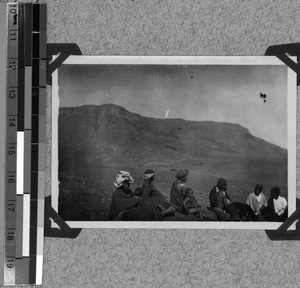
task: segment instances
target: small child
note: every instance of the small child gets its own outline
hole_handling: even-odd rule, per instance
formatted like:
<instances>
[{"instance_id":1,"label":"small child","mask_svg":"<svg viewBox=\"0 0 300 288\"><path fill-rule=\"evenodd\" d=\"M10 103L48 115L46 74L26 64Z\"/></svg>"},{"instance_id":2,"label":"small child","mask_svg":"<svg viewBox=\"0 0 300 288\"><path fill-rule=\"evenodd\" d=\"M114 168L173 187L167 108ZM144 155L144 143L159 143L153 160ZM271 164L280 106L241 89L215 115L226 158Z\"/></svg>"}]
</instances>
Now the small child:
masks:
<instances>
[{"instance_id":1,"label":"small child","mask_svg":"<svg viewBox=\"0 0 300 288\"><path fill-rule=\"evenodd\" d=\"M186 188L185 193L185 197L183 202L184 208L184 213L187 214L193 214L199 217L201 217L201 207L196 199L193 195L193 190L190 188Z\"/></svg>"},{"instance_id":2,"label":"small child","mask_svg":"<svg viewBox=\"0 0 300 288\"><path fill-rule=\"evenodd\" d=\"M131 196L142 197L143 195L143 191L141 187L139 185L134 191L133 195Z\"/></svg>"}]
</instances>

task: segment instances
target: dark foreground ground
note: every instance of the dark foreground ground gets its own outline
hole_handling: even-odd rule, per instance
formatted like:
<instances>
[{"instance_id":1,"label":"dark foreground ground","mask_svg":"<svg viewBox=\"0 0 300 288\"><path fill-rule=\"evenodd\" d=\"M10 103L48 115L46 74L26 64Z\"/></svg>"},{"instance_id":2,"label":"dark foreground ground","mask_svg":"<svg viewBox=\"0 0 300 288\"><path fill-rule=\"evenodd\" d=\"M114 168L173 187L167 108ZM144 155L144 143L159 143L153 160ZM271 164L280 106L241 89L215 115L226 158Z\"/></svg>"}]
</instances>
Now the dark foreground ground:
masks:
<instances>
[{"instance_id":1,"label":"dark foreground ground","mask_svg":"<svg viewBox=\"0 0 300 288\"><path fill-rule=\"evenodd\" d=\"M150 168L156 171L155 185L169 200L169 193L171 185L175 178L177 167L189 168L187 187L191 187L194 191L194 195L201 205L203 207L209 206L208 195L211 189L220 177L226 178L228 183L228 193L233 201L245 202L247 197L254 189L255 184L259 183L264 186L264 194L269 198L271 188L278 185L282 191L281 195L287 199L286 169L282 163L271 162L266 164L266 162L258 163L257 161L244 163L235 161L221 163L217 163L211 163L207 164L202 162L188 163L183 163L179 166L167 165L163 166L152 163L147 167L139 167L135 169L128 167L105 167L90 163L77 168L76 172L59 172L60 181L59 194L59 213L64 220L75 221L107 221L112 194L115 189L113 185L116 173L120 170L125 170L130 171L135 181L131 186L132 190L143 183L143 174L144 170ZM196 220L192 217L186 217L182 218L177 215L176 220L188 221ZM171 221L175 218L170 217L165 220Z\"/></svg>"}]
</instances>

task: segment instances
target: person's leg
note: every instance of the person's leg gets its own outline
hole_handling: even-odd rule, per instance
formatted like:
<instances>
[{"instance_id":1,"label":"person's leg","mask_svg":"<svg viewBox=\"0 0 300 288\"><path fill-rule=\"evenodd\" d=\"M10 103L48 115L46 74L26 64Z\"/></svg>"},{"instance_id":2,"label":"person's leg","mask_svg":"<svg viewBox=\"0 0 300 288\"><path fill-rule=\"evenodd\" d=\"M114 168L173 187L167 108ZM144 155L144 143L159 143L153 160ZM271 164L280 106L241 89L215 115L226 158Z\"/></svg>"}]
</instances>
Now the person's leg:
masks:
<instances>
[{"instance_id":1,"label":"person's leg","mask_svg":"<svg viewBox=\"0 0 300 288\"><path fill-rule=\"evenodd\" d=\"M156 221L161 220L162 216L161 212L157 206L155 210L155 208L152 204L150 200L149 202L148 199L144 199L140 202L139 202L137 206L128 210L127 210L129 214L129 221Z\"/></svg>"},{"instance_id":2,"label":"person's leg","mask_svg":"<svg viewBox=\"0 0 300 288\"><path fill-rule=\"evenodd\" d=\"M127 211L125 210L123 211L122 211L116 216L115 221L127 221L129 216Z\"/></svg>"},{"instance_id":3,"label":"person's leg","mask_svg":"<svg viewBox=\"0 0 300 288\"><path fill-rule=\"evenodd\" d=\"M169 206L166 210L162 211L162 215L164 216L168 216L173 214L177 211L176 210L173 206Z\"/></svg>"},{"instance_id":4,"label":"person's leg","mask_svg":"<svg viewBox=\"0 0 300 288\"><path fill-rule=\"evenodd\" d=\"M263 216L266 221L270 221L277 222L279 221L279 218L277 214L272 214L274 213L266 212L268 213L264 213Z\"/></svg>"},{"instance_id":5,"label":"person's leg","mask_svg":"<svg viewBox=\"0 0 300 288\"><path fill-rule=\"evenodd\" d=\"M231 217L230 214L229 214L224 211L220 209L214 209L214 213L215 213L219 221L231 221Z\"/></svg>"},{"instance_id":6,"label":"person's leg","mask_svg":"<svg viewBox=\"0 0 300 288\"><path fill-rule=\"evenodd\" d=\"M201 211L200 207L196 207L198 208L191 208L188 210L188 214L196 214L200 212Z\"/></svg>"},{"instance_id":7,"label":"person's leg","mask_svg":"<svg viewBox=\"0 0 300 288\"><path fill-rule=\"evenodd\" d=\"M279 219L279 221L283 222L287 220L288 216L287 209L283 214L278 217Z\"/></svg>"},{"instance_id":8,"label":"person's leg","mask_svg":"<svg viewBox=\"0 0 300 288\"><path fill-rule=\"evenodd\" d=\"M245 206L247 210L248 217L248 221L250 219L252 221L258 221L259 218L258 217L254 212L250 206L246 204L245 205L247 206Z\"/></svg>"},{"instance_id":9,"label":"person's leg","mask_svg":"<svg viewBox=\"0 0 300 288\"><path fill-rule=\"evenodd\" d=\"M216 215L213 211L208 210L207 208L202 208L201 206L200 210L201 210L200 212L203 220L206 221L218 221L218 219Z\"/></svg>"},{"instance_id":10,"label":"person's leg","mask_svg":"<svg viewBox=\"0 0 300 288\"><path fill-rule=\"evenodd\" d=\"M190 215L194 215L200 218L202 218L201 208L199 207L194 207L196 208L192 208L188 209L187 214Z\"/></svg>"},{"instance_id":11,"label":"person's leg","mask_svg":"<svg viewBox=\"0 0 300 288\"><path fill-rule=\"evenodd\" d=\"M261 213L260 213L256 215L258 223L259 222L265 221L265 219Z\"/></svg>"}]
</instances>

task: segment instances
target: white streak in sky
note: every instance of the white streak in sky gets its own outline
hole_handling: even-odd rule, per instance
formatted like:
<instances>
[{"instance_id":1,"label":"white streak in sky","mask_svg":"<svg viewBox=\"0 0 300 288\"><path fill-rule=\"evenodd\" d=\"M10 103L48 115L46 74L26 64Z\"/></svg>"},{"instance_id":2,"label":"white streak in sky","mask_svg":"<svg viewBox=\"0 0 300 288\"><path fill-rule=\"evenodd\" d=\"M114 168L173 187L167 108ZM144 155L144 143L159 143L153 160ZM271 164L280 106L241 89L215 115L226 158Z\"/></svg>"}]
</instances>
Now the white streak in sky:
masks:
<instances>
[{"instance_id":1,"label":"white streak in sky","mask_svg":"<svg viewBox=\"0 0 300 288\"><path fill-rule=\"evenodd\" d=\"M248 94L255 80L254 78L248 87L246 94L246 97L248 97Z\"/></svg>"},{"instance_id":2,"label":"white streak in sky","mask_svg":"<svg viewBox=\"0 0 300 288\"><path fill-rule=\"evenodd\" d=\"M165 115L165 118L167 118L169 114L169 109L171 108L168 108Z\"/></svg>"}]
</instances>

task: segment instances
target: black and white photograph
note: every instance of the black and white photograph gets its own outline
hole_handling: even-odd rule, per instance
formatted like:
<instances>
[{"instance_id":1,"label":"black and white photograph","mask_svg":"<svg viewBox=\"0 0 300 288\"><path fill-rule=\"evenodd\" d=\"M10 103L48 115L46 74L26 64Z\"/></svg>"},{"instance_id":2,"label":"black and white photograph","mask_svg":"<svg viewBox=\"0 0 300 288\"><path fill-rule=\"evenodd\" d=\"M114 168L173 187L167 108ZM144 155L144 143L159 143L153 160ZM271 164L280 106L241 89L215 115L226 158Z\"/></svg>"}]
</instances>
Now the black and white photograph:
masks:
<instances>
[{"instance_id":1,"label":"black and white photograph","mask_svg":"<svg viewBox=\"0 0 300 288\"><path fill-rule=\"evenodd\" d=\"M52 111L52 206L71 227L166 228L249 229L276 229L295 211L296 189L296 74L277 58L272 56L249 57L208 57L112 56L71 56L53 73Z\"/></svg>"}]
</instances>

